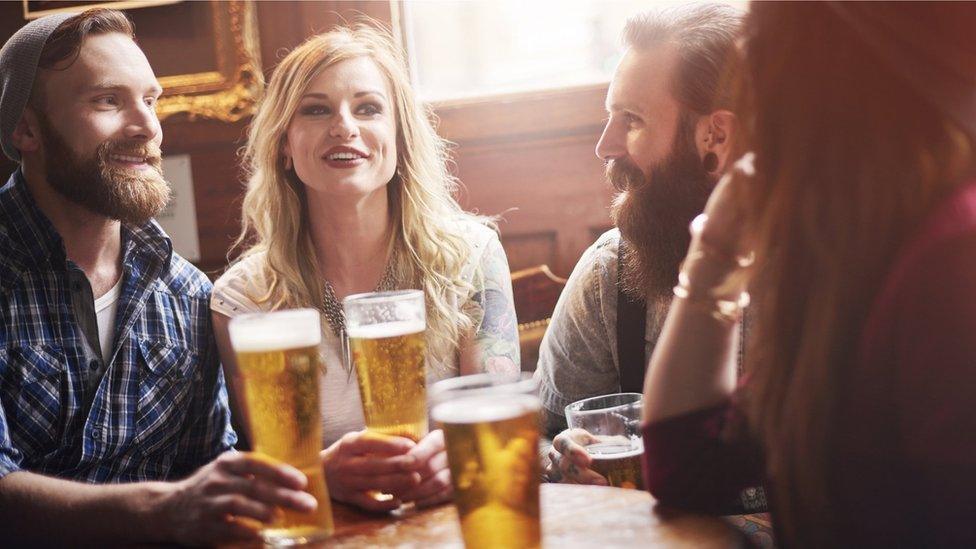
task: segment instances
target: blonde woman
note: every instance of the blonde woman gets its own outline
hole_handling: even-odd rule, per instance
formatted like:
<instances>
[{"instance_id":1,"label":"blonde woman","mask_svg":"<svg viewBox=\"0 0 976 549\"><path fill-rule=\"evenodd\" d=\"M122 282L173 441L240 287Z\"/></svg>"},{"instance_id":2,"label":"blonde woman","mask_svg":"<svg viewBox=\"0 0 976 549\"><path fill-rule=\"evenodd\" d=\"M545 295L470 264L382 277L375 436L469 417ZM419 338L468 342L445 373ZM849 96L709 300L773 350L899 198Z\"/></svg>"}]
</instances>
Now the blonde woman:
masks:
<instances>
[{"instance_id":1,"label":"blonde woman","mask_svg":"<svg viewBox=\"0 0 976 549\"><path fill-rule=\"evenodd\" d=\"M427 116L412 94L401 53L386 33L364 24L315 35L289 54L276 69L250 129L244 160L249 176L244 200L242 238L252 243L239 260L216 282L211 305L222 359L233 386L236 370L227 334L228 318L244 313L294 307L314 307L322 311L324 376L321 389L324 438L323 460L332 497L372 510L388 510L410 500L424 506L450 497L450 479L441 431L435 431L418 442L396 437L381 440L363 435L364 422L356 376L341 357L344 326L340 300L353 293L418 287L426 293L428 320L428 383L443 378L486 371L518 371L519 362L517 331L507 259L497 236L485 220L464 212L452 198L455 182L448 172L445 142L437 136ZM374 489L395 495L391 501L380 502L366 494Z\"/></svg>"}]
</instances>

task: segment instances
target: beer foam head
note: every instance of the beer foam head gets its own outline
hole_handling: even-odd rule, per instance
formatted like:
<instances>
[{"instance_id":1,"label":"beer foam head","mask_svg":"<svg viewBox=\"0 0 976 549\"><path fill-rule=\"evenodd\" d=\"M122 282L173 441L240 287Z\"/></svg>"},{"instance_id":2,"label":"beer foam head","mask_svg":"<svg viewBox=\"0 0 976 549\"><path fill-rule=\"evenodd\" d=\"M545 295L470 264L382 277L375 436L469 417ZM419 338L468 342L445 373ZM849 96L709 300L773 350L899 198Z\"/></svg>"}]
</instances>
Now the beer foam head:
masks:
<instances>
[{"instance_id":1,"label":"beer foam head","mask_svg":"<svg viewBox=\"0 0 976 549\"><path fill-rule=\"evenodd\" d=\"M229 333L232 346L235 352L257 352L301 348L319 345L321 338L321 324L319 312L313 309L296 309L244 315L231 319L229 326Z\"/></svg>"},{"instance_id":2,"label":"beer foam head","mask_svg":"<svg viewBox=\"0 0 976 549\"><path fill-rule=\"evenodd\" d=\"M387 338L417 333L425 331L425 322L422 320L406 320L380 323L368 325L352 326L347 327L347 333L350 338L372 339Z\"/></svg>"},{"instance_id":3,"label":"beer foam head","mask_svg":"<svg viewBox=\"0 0 976 549\"><path fill-rule=\"evenodd\" d=\"M530 412L536 412L541 408L538 398L532 395L520 394L509 395L478 395L467 397L462 397L437 404L432 411L432 417L436 422L451 424L463 424L492 422L515 418Z\"/></svg>"}]
</instances>

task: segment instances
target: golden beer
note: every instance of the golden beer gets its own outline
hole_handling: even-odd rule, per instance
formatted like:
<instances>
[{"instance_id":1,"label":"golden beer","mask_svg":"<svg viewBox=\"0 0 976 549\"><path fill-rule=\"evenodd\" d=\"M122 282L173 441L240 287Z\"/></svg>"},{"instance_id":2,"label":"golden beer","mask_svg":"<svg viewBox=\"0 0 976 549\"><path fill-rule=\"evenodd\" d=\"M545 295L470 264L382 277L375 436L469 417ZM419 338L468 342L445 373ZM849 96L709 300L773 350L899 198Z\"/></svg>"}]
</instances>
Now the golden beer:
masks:
<instances>
[{"instance_id":1,"label":"golden beer","mask_svg":"<svg viewBox=\"0 0 976 549\"><path fill-rule=\"evenodd\" d=\"M425 358L426 351L425 324L421 321L403 321L352 327L348 329L351 357L357 372L366 428L383 434L400 436L419 441L428 431Z\"/></svg>"},{"instance_id":2,"label":"golden beer","mask_svg":"<svg viewBox=\"0 0 976 549\"><path fill-rule=\"evenodd\" d=\"M434 407L433 416L443 430L464 542L467 549L488 548L525 548L540 547L541 541L539 490L540 469L537 452L539 437L539 403L536 397L528 395L485 395L449 400Z\"/></svg>"},{"instance_id":3,"label":"golden beer","mask_svg":"<svg viewBox=\"0 0 976 549\"><path fill-rule=\"evenodd\" d=\"M322 539L331 535L334 529L330 501L319 453L322 442L319 396L318 312L312 311L316 320L314 330L303 326L307 338L298 337L298 332L286 333L288 321L272 320L277 316L301 311L265 314L266 321L259 316L236 326L232 325L232 341L236 351L237 367L243 387L243 404L246 409L249 433L255 453L292 465L303 472L308 480L306 491L316 498L319 507L312 513L303 513L279 509L273 520L262 529L262 535L268 544L293 544ZM254 328L262 330L259 336Z\"/></svg>"},{"instance_id":4,"label":"golden beer","mask_svg":"<svg viewBox=\"0 0 976 549\"><path fill-rule=\"evenodd\" d=\"M616 436L618 437L608 437L600 442L588 445L586 449L592 459L591 468L608 479L611 486L634 489L643 489L641 456L643 455L643 444L640 438L632 439Z\"/></svg>"}]
</instances>

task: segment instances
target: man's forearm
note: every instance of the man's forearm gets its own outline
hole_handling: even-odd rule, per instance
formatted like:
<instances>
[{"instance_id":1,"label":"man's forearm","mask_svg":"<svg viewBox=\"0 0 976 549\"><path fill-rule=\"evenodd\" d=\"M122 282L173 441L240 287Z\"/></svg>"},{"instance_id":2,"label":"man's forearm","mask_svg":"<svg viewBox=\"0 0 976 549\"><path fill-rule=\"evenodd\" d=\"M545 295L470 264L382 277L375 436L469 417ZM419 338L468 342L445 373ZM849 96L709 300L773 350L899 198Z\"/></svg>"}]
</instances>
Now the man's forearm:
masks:
<instances>
[{"instance_id":1,"label":"man's forearm","mask_svg":"<svg viewBox=\"0 0 976 549\"><path fill-rule=\"evenodd\" d=\"M64 545L85 544L116 544L165 541L165 525L160 523L158 510L172 489L170 484L159 482L148 482L112 485L92 485L49 477L29 472L14 472L0 479L0 538L22 544Z\"/></svg>"}]
</instances>

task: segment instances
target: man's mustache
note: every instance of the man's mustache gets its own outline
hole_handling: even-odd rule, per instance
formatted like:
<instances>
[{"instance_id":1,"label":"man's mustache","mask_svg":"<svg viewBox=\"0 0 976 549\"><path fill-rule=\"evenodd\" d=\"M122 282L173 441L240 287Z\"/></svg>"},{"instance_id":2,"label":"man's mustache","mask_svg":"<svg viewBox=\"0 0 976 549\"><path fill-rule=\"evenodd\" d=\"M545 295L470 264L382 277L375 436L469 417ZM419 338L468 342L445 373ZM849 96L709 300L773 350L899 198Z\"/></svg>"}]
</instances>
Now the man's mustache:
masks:
<instances>
[{"instance_id":1,"label":"man's mustache","mask_svg":"<svg viewBox=\"0 0 976 549\"><path fill-rule=\"evenodd\" d=\"M143 157L146 163L161 172L161 150L158 144L154 142L137 142L116 140L118 141L107 141L101 144L98 149L98 156L103 162L107 160L109 155L119 155Z\"/></svg>"},{"instance_id":2,"label":"man's mustache","mask_svg":"<svg viewBox=\"0 0 976 549\"><path fill-rule=\"evenodd\" d=\"M640 169L629 160L621 158L609 160L606 165L605 172L606 178L617 192L624 192L635 188L641 185L645 182L645 178Z\"/></svg>"}]
</instances>

